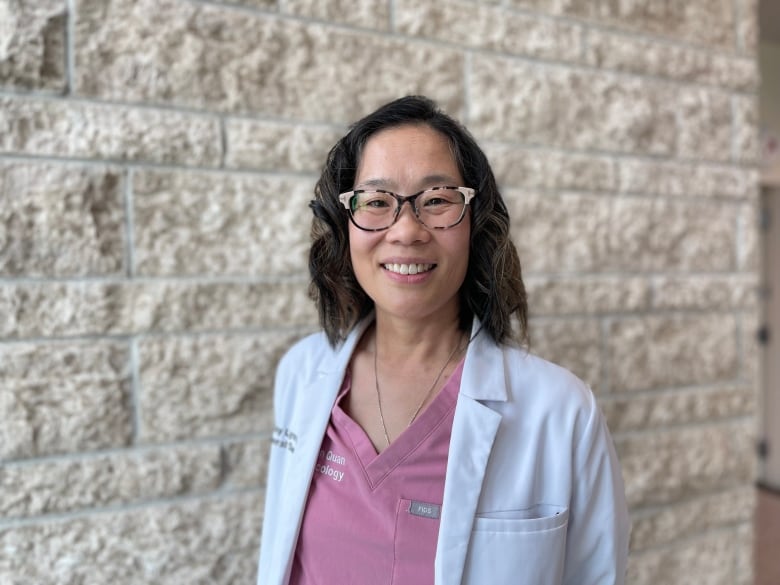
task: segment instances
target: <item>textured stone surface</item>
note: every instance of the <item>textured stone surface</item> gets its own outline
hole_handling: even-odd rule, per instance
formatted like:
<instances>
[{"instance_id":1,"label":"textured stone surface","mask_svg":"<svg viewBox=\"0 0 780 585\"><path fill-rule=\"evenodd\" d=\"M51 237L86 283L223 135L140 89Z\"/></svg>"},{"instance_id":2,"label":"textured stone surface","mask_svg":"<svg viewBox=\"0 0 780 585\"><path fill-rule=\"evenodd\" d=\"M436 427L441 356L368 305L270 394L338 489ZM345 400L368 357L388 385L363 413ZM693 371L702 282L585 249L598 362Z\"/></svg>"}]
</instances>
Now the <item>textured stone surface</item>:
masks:
<instances>
[{"instance_id":1,"label":"textured stone surface","mask_svg":"<svg viewBox=\"0 0 780 585\"><path fill-rule=\"evenodd\" d=\"M570 370L588 384L596 388L599 384L601 378L602 360L600 348L600 328L596 319L532 319L529 324L531 343L530 348L531 352Z\"/></svg>"},{"instance_id":2,"label":"textured stone surface","mask_svg":"<svg viewBox=\"0 0 780 585\"><path fill-rule=\"evenodd\" d=\"M119 169L80 167L27 163L4 163L0 160L0 276L61 276L117 274L122 271L124 250L124 200L122 195L123 179Z\"/></svg>"},{"instance_id":3,"label":"textured stone surface","mask_svg":"<svg viewBox=\"0 0 780 585\"><path fill-rule=\"evenodd\" d=\"M372 29L385 30L390 29L390 12L389 3L385 0L285 0L283 7L284 12L303 17L345 24Z\"/></svg>"},{"instance_id":4,"label":"textured stone surface","mask_svg":"<svg viewBox=\"0 0 780 585\"><path fill-rule=\"evenodd\" d=\"M312 181L260 176L166 172L149 171L134 176L135 255L137 272L142 275L257 275L303 273L306 267L311 216L308 203L313 196Z\"/></svg>"},{"instance_id":5,"label":"textured stone surface","mask_svg":"<svg viewBox=\"0 0 780 585\"><path fill-rule=\"evenodd\" d=\"M144 0L137 2L87 0L80 2L75 43L76 85L78 92L102 98L162 102L234 112L256 112L305 120L328 120L332 122L350 122L384 102L407 93L425 93L440 100L450 111L459 112L463 56L452 50L318 25L264 18L237 11L228 11L178 0ZM100 69L100 76L90 74Z\"/></svg>"},{"instance_id":6,"label":"textured stone surface","mask_svg":"<svg viewBox=\"0 0 780 585\"><path fill-rule=\"evenodd\" d=\"M754 196L758 178L758 170L744 167L727 167L701 163L694 164L652 160L622 158L617 164L619 191L629 193L638 193L679 197L696 196L719 197L738 199L743 199Z\"/></svg>"},{"instance_id":7,"label":"textured stone surface","mask_svg":"<svg viewBox=\"0 0 780 585\"><path fill-rule=\"evenodd\" d=\"M612 0L510 0L509 6L535 9L549 14L562 15L594 21L604 25L610 25L629 30L643 32L709 45L733 46L735 41L735 22L734 5L731 0L691 0L687 2L616 2Z\"/></svg>"},{"instance_id":8,"label":"textured stone surface","mask_svg":"<svg viewBox=\"0 0 780 585\"><path fill-rule=\"evenodd\" d=\"M532 272L590 271L595 272L624 271L720 271L733 270L736 263L736 238L733 208L718 204L637 198L618 198L576 194L553 195L508 191L506 196L512 222L512 235L519 248L525 270Z\"/></svg>"},{"instance_id":9,"label":"textured stone surface","mask_svg":"<svg viewBox=\"0 0 780 585\"><path fill-rule=\"evenodd\" d=\"M83 281L77 282L7 284L0 288L0 313L5 317L0 323L0 337L15 338L46 336L62 336L215 330L234 328L311 325L317 322L316 309L308 296L306 282L208 282L178 281L102 282Z\"/></svg>"},{"instance_id":10,"label":"textured stone surface","mask_svg":"<svg viewBox=\"0 0 780 585\"><path fill-rule=\"evenodd\" d=\"M239 495L224 494L218 499L199 500L72 518L67 520L0 528L0 581L9 585L60 585L66 583L120 583L124 585L177 585L183 583L202 585L229 585L255 581L263 494L253 492Z\"/></svg>"},{"instance_id":11,"label":"textured stone surface","mask_svg":"<svg viewBox=\"0 0 780 585\"><path fill-rule=\"evenodd\" d=\"M414 0L400 0L396 2L395 13L396 30L403 34L430 38L457 45L463 45L514 54L561 60L578 61L581 55L583 34L581 26L554 20L543 20L504 9L460 1L418 2Z\"/></svg>"},{"instance_id":12,"label":"textured stone surface","mask_svg":"<svg viewBox=\"0 0 780 585\"><path fill-rule=\"evenodd\" d=\"M220 451L217 445L195 445L154 450L124 451L101 455L30 463L5 465L0 473L0 517L21 517L73 511L209 491L218 487L220 479Z\"/></svg>"},{"instance_id":13,"label":"textured stone surface","mask_svg":"<svg viewBox=\"0 0 780 585\"><path fill-rule=\"evenodd\" d=\"M127 160L214 166L219 164L221 153L220 133L217 118L158 109L115 106L74 101L66 102L14 97L0 97L0 152L110 160Z\"/></svg>"},{"instance_id":14,"label":"textured stone surface","mask_svg":"<svg viewBox=\"0 0 780 585\"><path fill-rule=\"evenodd\" d=\"M742 205L736 210L737 222L737 268L741 271L757 272L761 270L761 247L760 216L760 206L756 198Z\"/></svg>"},{"instance_id":15,"label":"textured stone surface","mask_svg":"<svg viewBox=\"0 0 780 585\"><path fill-rule=\"evenodd\" d=\"M755 545L754 522L745 522L738 526L736 533L736 564L735 568L737 585L754 585L754 549Z\"/></svg>"},{"instance_id":16,"label":"textured stone surface","mask_svg":"<svg viewBox=\"0 0 780 585\"><path fill-rule=\"evenodd\" d=\"M750 56L757 55L760 38L759 29L759 0L735 0L736 12L738 16L737 25L737 36L738 46L740 50Z\"/></svg>"},{"instance_id":17,"label":"textured stone surface","mask_svg":"<svg viewBox=\"0 0 780 585\"><path fill-rule=\"evenodd\" d=\"M723 161L731 160L732 136L731 128L732 110L729 94L702 88L691 88L674 91L674 105L677 112L678 138L676 153L684 158Z\"/></svg>"},{"instance_id":18,"label":"textured stone surface","mask_svg":"<svg viewBox=\"0 0 780 585\"><path fill-rule=\"evenodd\" d=\"M688 538L700 533L742 522L748 522L752 520L756 499L755 490L751 485L712 494L706 494L669 507L652 509L638 513L632 519L631 548L633 552Z\"/></svg>"},{"instance_id":19,"label":"textured stone surface","mask_svg":"<svg viewBox=\"0 0 780 585\"><path fill-rule=\"evenodd\" d=\"M226 121L226 150L225 163L226 167L258 169L263 170L319 173L325 162L329 150L344 133L346 129L336 129L332 127L287 124L234 118Z\"/></svg>"},{"instance_id":20,"label":"textured stone surface","mask_svg":"<svg viewBox=\"0 0 780 585\"><path fill-rule=\"evenodd\" d=\"M612 433L650 429L678 425L688 425L707 421L752 415L756 408L756 395L753 387L745 383L738 385L705 389L688 389L680 391L654 392L637 396L613 396L602 399L600 404Z\"/></svg>"},{"instance_id":21,"label":"textured stone surface","mask_svg":"<svg viewBox=\"0 0 780 585\"><path fill-rule=\"evenodd\" d=\"M697 49L619 34L597 29L589 29L587 33L587 63L595 67L668 78L693 83L698 83L730 88L741 91L755 91L759 83L759 74L757 64L754 59L726 56L706 50Z\"/></svg>"},{"instance_id":22,"label":"textured stone surface","mask_svg":"<svg viewBox=\"0 0 780 585\"><path fill-rule=\"evenodd\" d=\"M705 575L707 585L731 585L734 581L734 567L737 554L735 544L739 533L732 529L708 533L696 538L678 543L672 546L635 555L630 558L626 582L635 585L681 584L701 581Z\"/></svg>"},{"instance_id":23,"label":"textured stone surface","mask_svg":"<svg viewBox=\"0 0 780 585\"><path fill-rule=\"evenodd\" d=\"M714 314L658 316L616 319L609 324L607 334L610 390L620 392L714 382L728 382L736 379L738 372L738 356L737 325L733 315Z\"/></svg>"},{"instance_id":24,"label":"textured stone surface","mask_svg":"<svg viewBox=\"0 0 780 585\"><path fill-rule=\"evenodd\" d=\"M615 191L617 187L617 180L614 160L606 157L589 155L568 154L550 150L521 148L517 146L486 143L483 147L499 184L504 188L513 187L599 191Z\"/></svg>"},{"instance_id":25,"label":"textured stone surface","mask_svg":"<svg viewBox=\"0 0 780 585\"><path fill-rule=\"evenodd\" d=\"M62 90L65 85L65 39L66 3L62 0L38 0L34 2L14 0L0 0L0 86L14 86L26 88Z\"/></svg>"},{"instance_id":26,"label":"textured stone surface","mask_svg":"<svg viewBox=\"0 0 780 585\"><path fill-rule=\"evenodd\" d=\"M224 485L230 488L244 488L261 487L265 485L268 464L269 452L271 444L270 439L265 438L232 443L224 447L224 459L225 475L223 479Z\"/></svg>"},{"instance_id":27,"label":"textured stone surface","mask_svg":"<svg viewBox=\"0 0 780 585\"><path fill-rule=\"evenodd\" d=\"M679 132L678 125L687 123L676 119L680 91L660 84L595 72L558 68L541 68L533 64L515 60L490 57L474 56L472 70L466 84L470 94L469 123L475 134L497 140L580 149L592 149L657 154L671 154L675 152Z\"/></svg>"},{"instance_id":28,"label":"textured stone surface","mask_svg":"<svg viewBox=\"0 0 780 585\"><path fill-rule=\"evenodd\" d=\"M525 279L526 290L528 294L530 313L536 315L593 314L628 312L648 309L650 300L650 286L648 280L643 278L609 277L584 277L580 278L531 276Z\"/></svg>"},{"instance_id":29,"label":"textured stone surface","mask_svg":"<svg viewBox=\"0 0 780 585\"><path fill-rule=\"evenodd\" d=\"M734 160L749 164L756 164L760 162L761 148L759 134L759 127L760 119L758 99L754 96L733 96L734 128Z\"/></svg>"},{"instance_id":30,"label":"textured stone surface","mask_svg":"<svg viewBox=\"0 0 780 585\"><path fill-rule=\"evenodd\" d=\"M673 309L677 310L686 309L752 309L757 306L759 287L759 277L755 274L739 274L724 276L680 276L658 277L653 284L653 306L662 309Z\"/></svg>"},{"instance_id":31,"label":"textured stone surface","mask_svg":"<svg viewBox=\"0 0 780 585\"><path fill-rule=\"evenodd\" d=\"M630 506L635 507L650 506L673 503L718 489L743 485L752 480L755 430L752 418L746 418L742 420L683 428L662 432L617 438L616 443L626 487L626 496Z\"/></svg>"},{"instance_id":32,"label":"textured stone surface","mask_svg":"<svg viewBox=\"0 0 780 585\"><path fill-rule=\"evenodd\" d=\"M0 344L0 378L2 385L0 396L0 442L0 460L125 446L131 438L132 428L128 397L129 387L129 352L126 343L106 341L59 343L51 342Z\"/></svg>"},{"instance_id":33,"label":"textured stone surface","mask_svg":"<svg viewBox=\"0 0 780 585\"><path fill-rule=\"evenodd\" d=\"M276 365L285 350L299 334L288 332L269 332L257 334L213 335L149 338L142 341L139 348L140 373L139 436L143 442L167 441L175 439L268 431L271 427L272 384Z\"/></svg>"}]
</instances>

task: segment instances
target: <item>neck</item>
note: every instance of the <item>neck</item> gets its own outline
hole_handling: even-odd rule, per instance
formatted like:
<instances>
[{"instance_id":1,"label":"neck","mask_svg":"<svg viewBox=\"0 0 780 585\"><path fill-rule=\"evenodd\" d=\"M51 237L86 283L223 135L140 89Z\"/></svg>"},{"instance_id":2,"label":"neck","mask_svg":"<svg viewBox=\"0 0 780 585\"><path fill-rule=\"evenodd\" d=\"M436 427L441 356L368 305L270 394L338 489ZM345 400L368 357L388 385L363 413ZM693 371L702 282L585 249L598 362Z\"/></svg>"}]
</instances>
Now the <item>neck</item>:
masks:
<instances>
[{"instance_id":1,"label":"neck","mask_svg":"<svg viewBox=\"0 0 780 585\"><path fill-rule=\"evenodd\" d=\"M464 336L459 325L459 319L457 315L453 315L451 319L425 322L413 322L390 318L377 314L374 333L375 345L382 357L382 361L389 364L396 363L406 363L419 361L428 362L435 359L439 356L449 354L457 344L461 344Z\"/></svg>"}]
</instances>

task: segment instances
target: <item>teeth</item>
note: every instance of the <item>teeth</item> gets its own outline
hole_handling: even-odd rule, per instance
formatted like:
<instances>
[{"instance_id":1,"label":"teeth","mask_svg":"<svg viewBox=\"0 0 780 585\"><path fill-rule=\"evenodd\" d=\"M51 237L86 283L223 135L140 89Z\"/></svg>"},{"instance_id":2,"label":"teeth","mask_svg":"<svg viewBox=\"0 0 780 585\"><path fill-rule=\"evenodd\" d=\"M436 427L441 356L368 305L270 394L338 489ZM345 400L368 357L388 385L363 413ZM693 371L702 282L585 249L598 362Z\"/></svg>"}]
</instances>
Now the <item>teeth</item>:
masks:
<instances>
[{"instance_id":1,"label":"teeth","mask_svg":"<svg viewBox=\"0 0 780 585\"><path fill-rule=\"evenodd\" d=\"M392 272L404 275L413 275L419 273L425 272L431 269L433 265L431 264L399 264L385 264L384 268Z\"/></svg>"}]
</instances>

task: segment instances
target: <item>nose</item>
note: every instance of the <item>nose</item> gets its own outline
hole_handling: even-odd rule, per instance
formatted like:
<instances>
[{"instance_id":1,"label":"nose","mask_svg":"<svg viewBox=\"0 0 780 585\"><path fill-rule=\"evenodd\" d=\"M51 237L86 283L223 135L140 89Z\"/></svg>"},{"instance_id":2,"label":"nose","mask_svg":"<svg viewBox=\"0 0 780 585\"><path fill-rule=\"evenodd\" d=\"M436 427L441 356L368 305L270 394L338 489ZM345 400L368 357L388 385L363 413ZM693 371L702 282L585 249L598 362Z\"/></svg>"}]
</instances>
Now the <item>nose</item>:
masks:
<instances>
[{"instance_id":1,"label":"nose","mask_svg":"<svg viewBox=\"0 0 780 585\"><path fill-rule=\"evenodd\" d=\"M389 228L388 235L392 241L405 244L409 244L427 241L430 236L429 230L419 222L415 214L410 201L404 201L401 205L397 221Z\"/></svg>"}]
</instances>

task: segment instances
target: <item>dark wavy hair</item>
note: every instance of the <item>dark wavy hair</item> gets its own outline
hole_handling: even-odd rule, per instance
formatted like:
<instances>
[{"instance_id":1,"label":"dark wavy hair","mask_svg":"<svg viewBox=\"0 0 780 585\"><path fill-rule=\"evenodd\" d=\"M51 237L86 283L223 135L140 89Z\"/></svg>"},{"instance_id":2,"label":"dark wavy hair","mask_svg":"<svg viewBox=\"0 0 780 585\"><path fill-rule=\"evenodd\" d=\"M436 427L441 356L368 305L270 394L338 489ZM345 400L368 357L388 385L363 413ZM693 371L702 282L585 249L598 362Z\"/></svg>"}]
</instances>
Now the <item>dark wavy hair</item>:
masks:
<instances>
[{"instance_id":1,"label":"dark wavy hair","mask_svg":"<svg viewBox=\"0 0 780 585\"><path fill-rule=\"evenodd\" d=\"M466 186L474 188L477 194L470 204L471 233L467 273L460 291L460 327L468 332L473 315L480 319L484 331L497 343L511 341L527 343L527 299L517 252L509 237L509 216L487 158L467 129L440 109L432 100L422 96L407 96L389 103L355 123L330 151L310 205L314 214L311 229L312 242L309 255L310 295L318 307L320 321L330 343L334 346L343 341L351 329L372 311L374 304L358 283L351 264L348 231L348 213L338 200L339 194L353 187L362 152L368 140L380 130L405 125L426 125L439 132L447 139Z\"/></svg>"}]
</instances>

